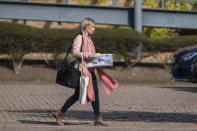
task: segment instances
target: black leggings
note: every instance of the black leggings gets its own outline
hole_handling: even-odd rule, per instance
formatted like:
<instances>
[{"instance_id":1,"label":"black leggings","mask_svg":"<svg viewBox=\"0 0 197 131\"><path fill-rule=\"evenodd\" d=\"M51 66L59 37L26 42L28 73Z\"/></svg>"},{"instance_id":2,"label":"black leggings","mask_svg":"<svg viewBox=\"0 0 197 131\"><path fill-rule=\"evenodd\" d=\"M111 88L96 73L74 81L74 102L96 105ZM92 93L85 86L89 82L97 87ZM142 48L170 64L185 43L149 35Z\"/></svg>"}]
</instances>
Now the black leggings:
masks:
<instances>
[{"instance_id":1,"label":"black leggings","mask_svg":"<svg viewBox=\"0 0 197 131\"><path fill-rule=\"evenodd\" d=\"M95 100L96 101L92 102L92 106L94 111L94 114L98 116L100 114L99 99L99 93L98 89L97 80L95 75L93 71L91 74L92 74L92 82L95 96ZM80 87L76 88L75 89L74 95L73 95L66 101L61 109L61 112L64 113L78 100L79 100L79 88Z\"/></svg>"}]
</instances>

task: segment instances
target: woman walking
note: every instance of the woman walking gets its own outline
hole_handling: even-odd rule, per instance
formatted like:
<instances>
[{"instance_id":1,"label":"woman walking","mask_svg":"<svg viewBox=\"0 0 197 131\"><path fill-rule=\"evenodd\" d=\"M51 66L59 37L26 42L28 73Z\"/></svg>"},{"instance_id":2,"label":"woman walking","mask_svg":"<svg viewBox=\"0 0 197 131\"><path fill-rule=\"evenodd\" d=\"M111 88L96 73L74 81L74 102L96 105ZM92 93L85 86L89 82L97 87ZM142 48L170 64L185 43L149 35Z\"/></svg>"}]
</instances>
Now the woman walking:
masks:
<instances>
[{"instance_id":1,"label":"woman walking","mask_svg":"<svg viewBox=\"0 0 197 131\"><path fill-rule=\"evenodd\" d=\"M86 102L87 104L90 100L91 101L94 112L95 118L94 122L94 126L105 126L107 125L102 122L102 116L100 112L99 101L99 93L96 76L95 75L95 70L97 70L99 77L104 88L107 94L108 94L116 88L118 84L119 83L107 74L100 68L88 68L86 63L85 66L83 64L83 74L88 76L89 80L87 92ZM76 36L72 45L73 47L73 54L75 57L75 68L79 69L81 72L82 68L81 58L84 57L85 62L85 64L87 59L91 59L94 58L94 53L96 53L94 45L92 40L90 36L94 33L95 29L95 22L93 19L89 18L85 18L81 23L81 31L82 33ZM52 114L55 119L56 117L56 121L58 125L64 125L63 121L62 120L66 111L78 100L79 100L79 86L77 86L74 93L64 104L60 110ZM82 52L81 49L81 44L82 46Z\"/></svg>"}]
</instances>

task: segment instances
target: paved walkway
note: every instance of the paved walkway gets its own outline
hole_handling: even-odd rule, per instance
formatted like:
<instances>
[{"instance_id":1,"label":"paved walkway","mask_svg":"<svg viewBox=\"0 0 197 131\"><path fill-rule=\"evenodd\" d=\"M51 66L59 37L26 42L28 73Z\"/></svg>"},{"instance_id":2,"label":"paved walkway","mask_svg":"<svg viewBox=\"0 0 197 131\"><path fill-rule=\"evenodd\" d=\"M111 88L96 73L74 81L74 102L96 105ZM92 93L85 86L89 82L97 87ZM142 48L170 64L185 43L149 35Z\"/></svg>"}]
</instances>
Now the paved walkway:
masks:
<instances>
[{"instance_id":1,"label":"paved walkway","mask_svg":"<svg viewBox=\"0 0 197 131\"><path fill-rule=\"evenodd\" d=\"M78 101L74 106L71 107L65 116L64 120L65 126L61 127L56 125L55 120L51 117L51 113L61 108L66 99L73 94L73 90L71 89L54 84L53 85L41 84L0 84L0 130L48 130L60 130L64 131L77 130L107 130L105 131L114 130L135 130L139 131L144 130L173 130L197 130L197 86L194 84L183 84L181 83L173 84L140 84L120 85L111 95L106 95L103 88L100 86L100 102L101 110L103 113L103 119L110 124L110 127L98 127L96 128L92 126L93 114L91 104L84 106L80 105Z\"/></svg>"}]
</instances>

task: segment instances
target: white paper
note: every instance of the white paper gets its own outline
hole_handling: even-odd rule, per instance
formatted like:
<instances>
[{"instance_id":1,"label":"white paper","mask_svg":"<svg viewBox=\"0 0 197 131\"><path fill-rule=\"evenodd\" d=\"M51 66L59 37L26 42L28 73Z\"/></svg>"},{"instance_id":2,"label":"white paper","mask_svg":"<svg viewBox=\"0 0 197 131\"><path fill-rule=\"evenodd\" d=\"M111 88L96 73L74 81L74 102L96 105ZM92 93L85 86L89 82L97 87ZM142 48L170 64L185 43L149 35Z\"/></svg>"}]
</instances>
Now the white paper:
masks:
<instances>
[{"instance_id":1,"label":"white paper","mask_svg":"<svg viewBox=\"0 0 197 131\"><path fill-rule=\"evenodd\" d=\"M113 55L111 54L101 54L97 55L92 59L88 61L88 66L89 68L94 67L100 67L109 66L113 66Z\"/></svg>"}]
</instances>

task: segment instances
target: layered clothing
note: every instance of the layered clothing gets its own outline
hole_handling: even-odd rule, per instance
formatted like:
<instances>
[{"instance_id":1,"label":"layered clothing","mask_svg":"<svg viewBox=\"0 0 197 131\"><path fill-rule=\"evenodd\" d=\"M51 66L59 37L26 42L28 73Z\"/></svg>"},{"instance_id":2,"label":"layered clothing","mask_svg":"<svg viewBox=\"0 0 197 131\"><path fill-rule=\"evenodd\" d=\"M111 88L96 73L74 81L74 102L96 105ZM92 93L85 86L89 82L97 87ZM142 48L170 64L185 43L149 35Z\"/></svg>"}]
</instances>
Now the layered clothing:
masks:
<instances>
[{"instance_id":1,"label":"layered clothing","mask_svg":"<svg viewBox=\"0 0 197 131\"><path fill-rule=\"evenodd\" d=\"M118 82L109 75L102 70L103 69L99 67L95 68L89 68L87 67L87 63L88 55L91 53L96 53L95 48L95 47L91 38L83 32L81 36L80 34L75 37L73 44L73 55L76 57L75 62L75 68L77 68L81 71L83 66L83 71L85 71L81 73L83 73L87 72L87 76L89 77L89 82L88 86L87 93L86 103L90 102L89 101L93 102L95 101L94 88L93 90L92 80L92 76L91 72L92 72L96 69L98 73L100 79L106 93L109 94L118 86ZM82 63L81 60L82 56L85 58L84 64L82 67ZM81 50L82 39L83 41L82 53L80 50Z\"/></svg>"}]
</instances>

